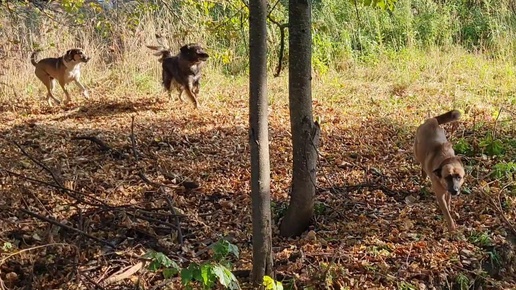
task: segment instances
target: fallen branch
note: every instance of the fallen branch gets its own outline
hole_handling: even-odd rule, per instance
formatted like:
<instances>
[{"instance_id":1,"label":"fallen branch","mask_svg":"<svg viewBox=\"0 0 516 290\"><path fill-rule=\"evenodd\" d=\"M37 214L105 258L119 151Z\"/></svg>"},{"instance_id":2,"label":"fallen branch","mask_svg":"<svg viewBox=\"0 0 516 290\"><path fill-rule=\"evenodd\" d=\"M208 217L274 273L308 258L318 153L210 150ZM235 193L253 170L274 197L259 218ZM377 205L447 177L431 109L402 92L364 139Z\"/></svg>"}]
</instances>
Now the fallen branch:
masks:
<instances>
[{"instance_id":1,"label":"fallen branch","mask_svg":"<svg viewBox=\"0 0 516 290\"><path fill-rule=\"evenodd\" d=\"M2 266L8 259L12 257L23 253L26 252L42 248L50 247L55 246L68 246L73 247L76 251L77 254L79 252L77 247L75 245L66 243L51 243L53 244L48 244L32 247L20 250L8 255L0 260L0 266Z\"/></svg>"},{"instance_id":2,"label":"fallen branch","mask_svg":"<svg viewBox=\"0 0 516 290\"><path fill-rule=\"evenodd\" d=\"M98 145L100 150L103 152L108 152L114 157L118 159L122 159L124 157L122 153L106 144L105 142L94 136L75 136L77 137L72 137L71 140L87 140L93 143Z\"/></svg>"},{"instance_id":3,"label":"fallen branch","mask_svg":"<svg viewBox=\"0 0 516 290\"><path fill-rule=\"evenodd\" d=\"M51 169L40 161L35 158L23 149L23 147L16 142L15 141L11 141L15 146L19 148L23 155L27 157L36 164L42 168L46 171L49 172L52 178L59 186L59 187L64 188L63 183L63 178L60 173L56 172L56 171Z\"/></svg>"},{"instance_id":4,"label":"fallen branch","mask_svg":"<svg viewBox=\"0 0 516 290\"><path fill-rule=\"evenodd\" d=\"M58 189L63 191L70 197L74 198L78 202L82 202L88 205L97 207L98 206L104 206L110 208L116 208L112 206L97 198L81 192L58 185L40 180L20 174L0 167L0 169L11 175L24 179L31 182L37 183ZM84 200L83 197L91 198L93 200L99 204L97 204L90 202ZM71 194L72 193L82 196L80 197Z\"/></svg>"},{"instance_id":5,"label":"fallen branch","mask_svg":"<svg viewBox=\"0 0 516 290\"><path fill-rule=\"evenodd\" d=\"M28 210L21 208L17 209L31 216L44 221L60 227L68 230L73 231L86 237L106 245L114 249L117 247L111 243L98 238L93 236L78 229L61 223L55 220L38 214Z\"/></svg>"},{"instance_id":6,"label":"fallen branch","mask_svg":"<svg viewBox=\"0 0 516 290\"><path fill-rule=\"evenodd\" d=\"M92 284L97 288L94 289L106 289L92 279L80 271L79 270L78 276L79 274L79 279L84 282L83 278L84 279L88 282Z\"/></svg>"},{"instance_id":7,"label":"fallen branch","mask_svg":"<svg viewBox=\"0 0 516 290\"><path fill-rule=\"evenodd\" d=\"M516 235L516 227L506 216L503 210L499 205L499 203L497 204L493 198L488 194L484 188L481 188L480 191L482 195L483 196L487 199L489 204L498 215L500 218L505 224L510 231L515 235Z\"/></svg>"},{"instance_id":8,"label":"fallen branch","mask_svg":"<svg viewBox=\"0 0 516 290\"><path fill-rule=\"evenodd\" d=\"M145 220L151 222L156 222L162 225L163 225L176 229L176 225L173 224L168 222L165 222L161 220L154 218L138 215L134 213L127 212L126 214L135 218Z\"/></svg>"},{"instance_id":9,"label":"fallen branch","mask_svg":"<svg viewBox=\"0 0 516 290\"><path fill-rule=\"evenodd\" d=\"M160 188L163 193L172 213L174 216L177 227L178 237L178 241L181 246L183 246L183 237L181 228L180 223L179 217L176 212L172 198L170 198L163 189L163 187Z\"/></svg>"}]
</instances>

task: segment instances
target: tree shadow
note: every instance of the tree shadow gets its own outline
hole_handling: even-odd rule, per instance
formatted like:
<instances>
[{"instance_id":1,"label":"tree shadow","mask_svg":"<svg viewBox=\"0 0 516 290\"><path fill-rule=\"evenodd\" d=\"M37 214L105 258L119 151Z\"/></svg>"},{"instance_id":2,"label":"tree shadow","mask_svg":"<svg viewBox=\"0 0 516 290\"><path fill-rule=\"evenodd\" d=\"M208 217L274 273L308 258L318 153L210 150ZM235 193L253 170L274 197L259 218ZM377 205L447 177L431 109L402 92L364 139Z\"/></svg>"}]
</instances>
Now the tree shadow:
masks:
<instances>
[{"instance_id":1,"label":"tree shadow","mask_svg":"<svg viewBox=\"0 0 516 290\"><path fill-rule=\"evenodd\" d=\"M48 223L35 223L21 208L55 219L117 246L117 252L140 248L139 253L152 249L176 258L182 248L179 239L193 249L200 250L195 259L209 259L209 251L202 251L222 235L245 251L250 249L251 223L248 130L247 125L221 124L205 118L191 119L180 114L161 117L138 115L132 127L127 111L153 109L157 106L142 100L135 103L126 102L101 105L93 104L72 114L47 122L23 124L1 131L0 148L4 148L0 160L0 178L3 207L11 209L0 213L0 220L7 225L0 238L18 243L21 249L54 242L64 242L86 250L77 263L82 266L94 259L100 250L106 257L100 264L116 268L125 266L116 252L104 244L87 237L82 233L63 228L56 232ZM423 181L412 154L413 133L416 128L388 118L370 118L344 129L323 124L318 173L314 229L328 246L320 251L339 249L348 254L361 245L367 249L363 254L377 266L376 254L382 242L405 249L410 242L440 240L444 235L444 225L432 194L421 193ZM285 125L270 127L272 197L278 203L286 202L290 183L291 153L289 127ZM47 270L63 284L71 279L63 275L76 259L74 251L50 250L64 258L47 265ZM458 224L471 224L470 206L462 207L468 197L461 197L455 210L459 213ZM35 270L23 261L9 261L6 268L42 276L42 270ZM372 269L353 261L353 274L372 275ZM280 249L290 248L292 243L304 243L303 238L295 240L278 239L274 241ZM102 116L113 116L109 120L82 127L80 119L94 119ZM277 259L278 270L286 267L285 272L303 270L292 268L292 260ZM104 142L105 148L90 140L76 137L94 137ZM101 273L92 270L84 274L94 278ZM19 287L30 285L32 281L20 280ZM21 230L15 223L31 223ZM28 154L23 154L13 142L18 143ZM178 212L180 221L179 233L175 216ZM192 182L192 186L184 186L185 181ZM388 260L394 266L397 260ZM406 201L409 195L415 200ZM275 210L276 217L282 214Z\"/></svg>"}]
</instances>

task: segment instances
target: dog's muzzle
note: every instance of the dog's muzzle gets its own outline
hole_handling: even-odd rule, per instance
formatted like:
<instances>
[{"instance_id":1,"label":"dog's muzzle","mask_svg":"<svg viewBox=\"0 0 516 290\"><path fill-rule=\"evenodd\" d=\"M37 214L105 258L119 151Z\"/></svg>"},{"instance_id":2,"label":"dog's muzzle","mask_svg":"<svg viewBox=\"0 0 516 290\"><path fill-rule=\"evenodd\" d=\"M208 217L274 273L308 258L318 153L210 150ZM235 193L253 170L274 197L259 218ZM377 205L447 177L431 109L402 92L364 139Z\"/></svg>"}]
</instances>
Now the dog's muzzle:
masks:
<instances>
[{"instance_id":1,"label":"dog's muzzle","mask_svg":"<svg viewBox=\"0 0 516 290\"><path fill-rule=\"evenodd\" d=\"M209 57L210 56L206 53L200 53L199 56L199 60L204 61L206 61Z\"/></svg>"},{"instance_id":2,"label":"dog's muzzle","mask_svg":"<svg viewBox=\"0 0 516 290\"><path fill-rule=\"evenodd\" d=\"M460 189L456 188L450 188L449 190L450 194L456 196L454 195L459 195L460 193Z\"/></svg>"}]
</instances>

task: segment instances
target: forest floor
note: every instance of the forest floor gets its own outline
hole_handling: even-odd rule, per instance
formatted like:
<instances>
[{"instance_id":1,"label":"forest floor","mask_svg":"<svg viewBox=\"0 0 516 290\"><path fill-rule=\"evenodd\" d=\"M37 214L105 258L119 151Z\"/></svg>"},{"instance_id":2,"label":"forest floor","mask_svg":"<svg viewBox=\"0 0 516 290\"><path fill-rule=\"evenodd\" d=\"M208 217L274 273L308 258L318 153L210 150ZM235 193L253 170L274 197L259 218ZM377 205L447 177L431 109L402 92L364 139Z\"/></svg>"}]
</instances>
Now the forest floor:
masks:
<instances>
[{"instance_id":1,"label":"forest floor","mask_svg":"<svg viewBox=\"0 0 516 290\"><path fill-rule=\"evenodd\" d=\"M276 278L288 289L516 289L516 188L514 184L516 165L516 78L514 68L474 55L427 55L427 61L393 60L366 65L350 64L345 72L315 75L313 81L314 117L322 124L317 177L316 215L309 231L297 238L280 238L277 226L287 204L291 177L291 147L286 74L269 80L270 121L271 190L273 202L273 247ZM0 282L0 289L178 289L182 278L159 269L152 272L145 254L152 250L163 253L184 269L191 263L213 262L213 244L224 238L238 247L240 255L230 260L242 288L249 289L246 276L252 266L250 182L250 157L248 139L248 78L206 74L202 82L199 111L189 104L170 99L161 90L148 94L89 82L92 98L85 101L74 87L71 105L50 107L38 96L0 97ZM459 228L455 234L448 233L434 197L429 191L429 180L423 180L412 153L414 131L425 118L451 109L458 109L464 114L457 127L446 126L449 137L463 157L467 173L463 193L452 200L453 213Z\"/></svg>"}]
</instances>

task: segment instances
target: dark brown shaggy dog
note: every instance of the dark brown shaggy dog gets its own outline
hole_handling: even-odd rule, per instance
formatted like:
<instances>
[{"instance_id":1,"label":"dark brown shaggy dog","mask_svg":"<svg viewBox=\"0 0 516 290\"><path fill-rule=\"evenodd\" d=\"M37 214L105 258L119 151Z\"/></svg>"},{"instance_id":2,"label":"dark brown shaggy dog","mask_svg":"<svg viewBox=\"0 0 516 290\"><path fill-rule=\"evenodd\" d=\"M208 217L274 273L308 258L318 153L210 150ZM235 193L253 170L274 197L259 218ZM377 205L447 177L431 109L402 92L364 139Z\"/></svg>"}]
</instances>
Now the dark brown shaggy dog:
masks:
<instances>
[{"instance_id":1,"label":"dark brown shaggy dog","mask_svg":"<svg viewBox=\"0 0 516 290\"><path fill-rule=\"evenodd\" d=\"M453 110L436 117L427 119L423 124L418 127L414 145L414 153L416 160L422 165L422 174L423 178L430 177L432 185L432 190L435 194L439 205L446 221L450 231L455 230L456 226L450 213L451 209L451 195L459 195L461 187L464 181L465 171L460 157L456 156L451 143L447 141L444 130L439 125L459 120L460 116L460 111Z\"/></svg>"},{"instance_id":2,"label":"dark brown shaggy dog","mask_svg":"<svg viewBox=\"0 0 516 290\"><path fill-rule=\"evenodd\" d=\"M171 51L161 46L147 46L148 48L159 51L155 55L160 56L159 61L162 62L162 84L167 91L170 97L173 86L179 91L178 99L183 101L182 94L185 90L187 95L194 104L196 109L198 106L197 96L200 90L201 68L203 64L209 57L209 56L199 44L191 43L181 47L180 52L176 55L172 55Z\"/></svg>"},{"instance_id":3,"label":"dark brown shaggy dog","mask_svg":"<svg viewBox=\"0 0 516 290\"><path fill-rule=\"evenodd\" d=\"M66 95L65 102L67 104L70 100L70 96L68 91L66 90L65 85L73 81L82 90L82 94L87 98L89 97L88 91L80 82L80 64L88 62L91 59L80 49L71 49L66 52L64 56L57 58L46 58L42 59L38 62L36 59L38 51L33 52L31 56L31 62L35 67L35 75L43 82L47 89L47 101L49 105L52 105L52 100L59 104L61 102L53 96L53 90L56 78Z\"/></svg>"}]
</instances>

